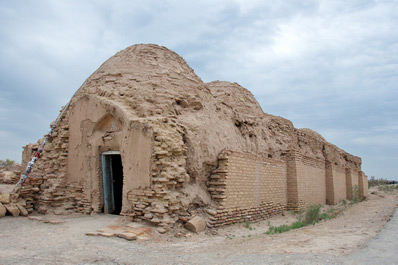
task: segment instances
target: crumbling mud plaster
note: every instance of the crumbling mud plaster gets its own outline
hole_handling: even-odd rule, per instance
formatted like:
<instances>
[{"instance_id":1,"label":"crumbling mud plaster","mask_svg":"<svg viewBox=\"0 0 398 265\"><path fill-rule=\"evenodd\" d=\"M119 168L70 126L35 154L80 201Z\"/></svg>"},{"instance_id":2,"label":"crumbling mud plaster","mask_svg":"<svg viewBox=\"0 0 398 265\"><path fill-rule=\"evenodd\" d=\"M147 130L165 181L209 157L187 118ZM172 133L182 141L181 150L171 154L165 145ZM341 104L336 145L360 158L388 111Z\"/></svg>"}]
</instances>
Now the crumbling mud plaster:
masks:
<instances>
[{"instance_id":1,"label":"crumbling mud plaster","mask_svg":"<svg viewBox=\"0 0 398 265\"><path fill-rule=\"evenodd\" d=\"M287 209L298 209L314 203L336 203L351 196L352 186L359 185L362 196L367 194L367 178L361 171L361 159L351 155L329 143L320 135L308 129L297 129L286 119L264 113L257 101L248 90L235 83L216 81L205 84L180 56L164 47L140 44L132 46L114 55L89 77L71 100L49 143L45 147L43 154L21 191L21 196L25 196L28 209L45 213L52 212L61 214L73 212L88 213L104 211L104 189L101 154L111 151L120 153L123 174L122 205L120 214L128 216L135 220L147 221L167 229L179 222L185 222L196 214L201 214L208 219L208 226L216 226L244 220L248 216L254 220ZM25 164L42 140L35 144L27 145L23 154Z\"/></svg>"},{"instance_id":2,"label":"crumbling mud plaster","mask_svg":"<svg viewBox=\"0 0 398 265\"><path fill-rule=\"evenodd\" d=\"M138 122L130 120L116 104L102 102L92 96L88 96L82 98L74 104L69 113L69 130L77 132L69 136L69 155L68 164L73 166L68 166L67 182L72 183L77 183L84 188L85 194L85 199L91 201L93 210L99 212L103 206L102 178L97 177L102 175L99 156L103 153L109 151L119 151L122 157L123 173L126 177L123 183L124 188L123 197L127 203L127 191L139 187L150 187L151 177L152 135L152 129ZM131 206L125 203L121 211L123 211Z\"/></svg>"}]
</instances>

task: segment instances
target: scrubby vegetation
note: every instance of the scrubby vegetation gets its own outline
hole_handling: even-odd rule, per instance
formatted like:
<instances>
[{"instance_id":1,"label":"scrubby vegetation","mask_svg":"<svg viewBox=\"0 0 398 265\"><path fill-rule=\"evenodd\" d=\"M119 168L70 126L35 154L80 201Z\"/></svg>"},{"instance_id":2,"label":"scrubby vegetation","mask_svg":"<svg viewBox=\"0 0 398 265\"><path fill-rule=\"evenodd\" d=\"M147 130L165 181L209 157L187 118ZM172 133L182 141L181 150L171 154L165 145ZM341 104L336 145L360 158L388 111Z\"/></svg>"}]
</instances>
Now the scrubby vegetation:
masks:
<instances>
[{"instance_id":1,"label":"scrubby vegetation","mask_svg":"<svg viewBox=\"0 0 398 265\"><path fill-rule=\"evenodd\" d=\"M303 227L309 225L313 225L322 220L328 220L333 218L337 216L337 211L333 208L327 211L322 213L321 208L322 210L322 205L312 205L307 208L306 211L300 212L296 215L298 220L290 225L270 226L268 231L264 234L273 234L286 232L295 229Z\"/></svg>"},{"instance_id":2,"label":"scrubby vegetation","mask_svg":"<svg viewBox=\"0 0 398 265\"><path fill-rule=\"evenodd\" d=\"M369 185L369 187L373 187L377 186L380 191L392 192L393 191L398 190L398 185L397 181L390 181L386 179L381 178L377 179L373 176L372 175L368 181Z\"/></svg>"},{"instance_id":3,"label":"scrubby vegetation","mask_svg":"<svg viewBox=\"0 0 398 265\"><path fill-rule=\"evenodd\" d=\"M381 185L377 188L379 188L379 190L387 192L392 192L396 190L398 190L398 186L397 184L393 184L391 185Z\"/></svg>"},{"instance_id":4,"label":"scrubby vegetation","mask_svg":"<svg viewBox=\"0 0 398 265\"><path fill-rule=\"evenodd\" d=\"M352 196L352 200L350 201L353 203L357 203L361 201L361 196L360 189L358 185L354 185L351 189Z\"/></svg>"},{"instance_id":5,"label":"scrubby vegetation","mask_svg":"<svg viewBox=\"0 0 398 265\"><path fill-rule=\"evenodd\" d=\"M251 222L247 221L245 223L245 227L251 231L254 230L256 229L253 227L252 228Z\"/></svg>"},{"instance_id":6,"label":"scrubby vegetation","mask_svg":"<svg viewBox=\"0 0 398 265\"><path fill-rule=\"evenodd\" d=\"M6 168L7 167L11 166L15 164L15 161L8 159L4 160L0 160L0 167Z\"/></svg>"},{"instance_id":7,"label":"scrubby vegetation","mask_svg":"<svg viewBox=\"0 0 398 265\"><path fill-rule=\"evenodd\" d=\"M368 183L369 187L380 186L380 185L384 185L388 183L388 180L387 179L379 178L377 179L373 176L372 175L368 181Z\"/></svg>"},{"instance_id":8,"label":"scrubby vegetation","mask_svg":"<svg viewBox=\"0 0 398 265\"><path fill-rule=\"evenodd\" d=\"M300 228L305 226L307 225L303 222L301 221L297 221L290 225L271 226L270 226L268 231L264 234L273 234L286 232L291 230L294 229Z\"/></svg>"}]
</instances>

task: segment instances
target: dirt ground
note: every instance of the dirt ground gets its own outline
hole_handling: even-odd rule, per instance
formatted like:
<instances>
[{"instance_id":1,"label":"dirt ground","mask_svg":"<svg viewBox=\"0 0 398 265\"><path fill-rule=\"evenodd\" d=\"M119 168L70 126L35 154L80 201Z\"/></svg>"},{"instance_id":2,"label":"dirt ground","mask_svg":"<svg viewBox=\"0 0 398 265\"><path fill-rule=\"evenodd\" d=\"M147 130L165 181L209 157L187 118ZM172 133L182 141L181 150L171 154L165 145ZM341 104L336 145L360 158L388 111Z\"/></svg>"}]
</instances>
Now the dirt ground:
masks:
<instances>
[{"instance_id":1,"label":"dirt ground","mask_svg":"<svg viewBox=\"0 0 398 265\"><path fill-rule=\"evenodd\" d=\"M14 218L8 216L0 219L0 264L359 264L374 264L374 258L381 264L398 264L398 257L395 252L398 248L398 214L396 210L393 220L386 225L393 215L394 209L398 207L398 192L387 192L371 189L367 200L351 205L333 206L343 210L339 217L310 226L275 235L266 235L269 225L291 224L297 218L290 213L252 224L238 224L216 230L208 230L199 234L194 234L181 229L165 234L158 234L155 229L148 229L152 232L135 241L128 241L117 237L87 236L86 233L104 229L112 229L126 225L138 227L122 217L110 215L82 216L41 216L28 218L22 217Z\"/></svg>"}]
</instances>

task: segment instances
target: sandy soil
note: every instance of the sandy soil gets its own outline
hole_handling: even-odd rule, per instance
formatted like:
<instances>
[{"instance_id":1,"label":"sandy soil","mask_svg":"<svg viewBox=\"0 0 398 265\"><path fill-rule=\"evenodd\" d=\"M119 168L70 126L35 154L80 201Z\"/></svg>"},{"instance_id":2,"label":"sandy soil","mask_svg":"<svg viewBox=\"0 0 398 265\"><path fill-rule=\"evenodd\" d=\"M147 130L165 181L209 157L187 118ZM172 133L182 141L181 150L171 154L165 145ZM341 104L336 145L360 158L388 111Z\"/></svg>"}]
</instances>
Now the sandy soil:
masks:
<instances>
[{"instance_id":1,"label":"sandy soil","mask_svg":"<svg viewBox=\"0 0 398 265\"><path fill-rule=\"evenodd\" d=\"M269 224L275 226L283 224L290 224L297 220L290 212L283 216L277 216L267 220L251 224L252 230L248 229L245 224L239 224L219 229L217 232L218 236L208 236L209 232L186 239L183 244L181 240L169 239L172 243L170 247L178 246L210 252L250 253L266 253L270 254L293 253L320 253L334 255L342 255L350 253L357 250L376 235L384 225L392 216L394 209L398 207L398 195L396 191L393 193L386 193L373 188L367 200L356 204L345 206L341 204L334 207L337 209L343 209L342 213L337 218L322 222L313 226L309 226L280 234L272 235L263 234L268 230Z\"/></svg>"},{"instance_id":2,"label":"sandy soil","mask_svg":"<svg viewBox=\"0 0 398 265\"><path fill-rule=\"evenodd\" d=\"M239 224L198 234L191 234L182 229L170 234L159 235L153 228L151 240L128 241L114 237L88 236L84 233L108 227L119 227L128 223L127 219L121 217L109 215L83 216L47 216L31 219L20 217L16 218L8 217L0 218L0 264L265 264L355 264L358 260L363 264L370 260L368 256L373 255L375 246L388 244L390 253L384 264L393 264L398 261L391 248L398 249L398 216L394 215L395 226L388 231L383 227L390 219L394 210L398 205L398 192L391 193L372 190L368 200L346 207L339 205L345 210L337 218L303 228L276 235L265 235L269 223L274 226L295 221L295 217L288 213L284 216L277 216L267 221L250 224L251 230L243 224ZM381 238L382 233L378 234L381 229L391 239ZM380 237L381 242L375 242Z\"/></svg>"}]
</instances>

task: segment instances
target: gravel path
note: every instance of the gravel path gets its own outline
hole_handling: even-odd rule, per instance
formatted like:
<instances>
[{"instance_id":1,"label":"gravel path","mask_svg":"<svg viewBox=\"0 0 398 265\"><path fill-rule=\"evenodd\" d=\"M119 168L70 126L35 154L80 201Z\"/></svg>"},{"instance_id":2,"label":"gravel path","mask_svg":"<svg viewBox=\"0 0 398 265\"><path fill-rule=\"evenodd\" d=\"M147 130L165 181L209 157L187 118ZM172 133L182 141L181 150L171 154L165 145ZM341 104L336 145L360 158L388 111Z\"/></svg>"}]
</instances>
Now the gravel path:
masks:
<instances>
[{"instance_id":1,"label":"gravel path","mask_svg":"<svg viewBox=\"0 0 398 265\"><path fill-rule=\"evenodd\" d=\"M118 221L118 217L110 215L84 216L73 216L55 217L63 219L64 223L54 224L46 223L22 217L15 218L7 216L0 219L0 264L148 264L398 264L398 212L396 208L393 217L373 239L359 246L359 250L355 252L355 245L346 252L328 252L309 250L291 253L289 249L280 248L278 252L273 252L266 249L266 245L293 240L296 234L304 236L323 233L328 226L333 227L333 220L311 227L273 237L244 238L244 240L228 240L223 236L193 236L189 239L177 239L170 235L171 239L166 236L156 237L151 241L128 241L118 238L109 238L94 236L86 236L85 233L103 228ZM381 213L380 207L369 208L372 201L353 207L352 212L364 207L373 213ZM337 222L345 221L350 215L348 210ZM292 241L296 248L301 249L296 241ZM372 217L369 222L381 222ZM388 210L381 216L385 219ZM352 230L347 230L347 234L353 234ZM388 200L383 197L379 200Z\"/></svg>"},{"instance_id":2,"label":"gravel path","mask_svg":"<svg viewBox=\"0 0 398 265\"><path fill-rule=\"evenodd\" d=\"M368 242L364 248L350 256L349 259L352 264L398 264L398 209L395 209L394 214L391 220L387 223L379 234L372 240Z\"/></svg>"}]
</instances>

